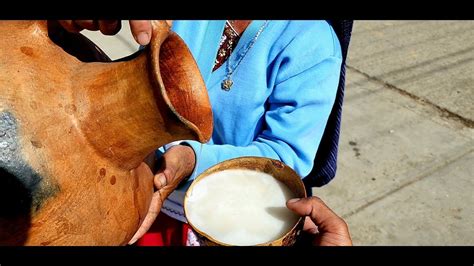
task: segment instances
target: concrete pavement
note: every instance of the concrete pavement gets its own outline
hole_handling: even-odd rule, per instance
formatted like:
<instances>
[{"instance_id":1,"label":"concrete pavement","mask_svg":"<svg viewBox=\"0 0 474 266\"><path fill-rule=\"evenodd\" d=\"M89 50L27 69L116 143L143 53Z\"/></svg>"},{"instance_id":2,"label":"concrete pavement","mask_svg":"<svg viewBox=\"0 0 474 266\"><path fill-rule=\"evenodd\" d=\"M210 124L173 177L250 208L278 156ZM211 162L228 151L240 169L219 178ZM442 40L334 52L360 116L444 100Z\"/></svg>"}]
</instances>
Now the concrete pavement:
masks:
<instances>
[{"instance_id":1,"label":"concrete pavement","mask_svg":"<svg viewBox=\"0 0 474 266\"><path fill-rule=\"evenodd\" d=\"M131 33L130 28L128 21L122 21L122 27L118 34L112 36L108 36L104 35L97 31L93 31L83 30L81 33L83 34L93 41L113 60L119 59L131 54L132 54L138 50L139 46L134 39Z\"/></svg>"},{"instance_id":2,"label":"concrete pavement","mask_svg":"<svg viewBox=\"0 0 474 266\"><path fill-rule=\"evenodd\" d=\"M325 187L314 189L315 195L319 196L348 222L355 245L474 245L474 165L474 21L356 21L349 52L346 95L344 107L337 178ZM126 22L118 37L105 37L90 32L85 34L95 41L114 59L133 53L138 47L130 36Z\"/></svg>"},{"instance_id":3,"label":"concrete pavement","mask_svg":"<svg viewBox=\"0 0 474 266\"><path fill-rule=\"evenodd\" d=\"M474 245L474 239L474 175L473 105L474 101L474 34L474 21L356 21L348 59L348 82L343 115L339 171L335 180L326 187L315 189L315 194L325 199L348 223L356 245Z\"/></svg>"}]
</instances>

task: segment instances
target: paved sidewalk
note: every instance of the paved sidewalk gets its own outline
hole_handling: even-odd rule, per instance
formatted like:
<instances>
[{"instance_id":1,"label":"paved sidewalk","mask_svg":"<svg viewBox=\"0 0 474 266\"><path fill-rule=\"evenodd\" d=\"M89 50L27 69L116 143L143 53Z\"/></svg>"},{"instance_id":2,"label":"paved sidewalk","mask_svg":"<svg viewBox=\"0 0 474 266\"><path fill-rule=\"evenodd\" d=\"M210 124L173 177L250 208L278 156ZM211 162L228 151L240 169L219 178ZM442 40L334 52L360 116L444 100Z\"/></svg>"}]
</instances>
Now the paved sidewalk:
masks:
<instances>
[{"instance_id":1,"label":"paved sidewalk","mask_svg":"<svg viewBox=\"0 0 474 266\"><path fill-rule=\"evenodd\" d=\"M321 197L347 220L355 245L474 245L474 87L474 21L355 21L348 61L347 86L343 117L337 178L328 185L314 190L315 194ZM103 37L88 33L114 59L133 53L137 48L128 32L127 23L123 23L124 28L118 37Z\"/></svg>"},{"instance_id":2,"label":"paved sidewalk","mask_svg":"<svg viewBox=\"0 0 474 266\"><path fill-rule=\"evenodd\" d=\"M356 21L348 59L348 82L343 115L341 145L338 174L335 180L324 188L315 189L315 193L323 198L346 219L356 245L474 245L474 136L473 132L474 74L474 22L470 21Z\"/></svg>"},{"instance_id":3,"label":"paved sidewalk","mask_svg":"<svg viewBox=\"0 0 474 266\"><path fill-rule=\"evenodd\" d=\"M119 59L134 53L138 50L139 46L134 39L131 33L128 21L122 21L122 27L118 34L111 36L107 36L102 34L98 31L93 31L83 30L81 33L83 34L93 41L113 60Z\"/></svg>"}]
</instances>

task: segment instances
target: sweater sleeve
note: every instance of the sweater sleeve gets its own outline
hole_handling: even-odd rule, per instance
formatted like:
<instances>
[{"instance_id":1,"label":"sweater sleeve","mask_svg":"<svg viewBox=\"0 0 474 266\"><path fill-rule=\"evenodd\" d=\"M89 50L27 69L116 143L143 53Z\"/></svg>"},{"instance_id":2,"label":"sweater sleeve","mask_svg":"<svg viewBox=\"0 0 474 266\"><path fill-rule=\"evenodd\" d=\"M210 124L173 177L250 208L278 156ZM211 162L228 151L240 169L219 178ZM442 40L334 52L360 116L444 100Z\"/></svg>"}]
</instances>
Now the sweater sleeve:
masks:
<instances>
[{"instance_id":1,"label":"sweater sleeve","mask_svg":"<svg viewBox=\"0 0 474 266\"><path fill-rule=\"evenodd\" d=\"M267 107L264 117L264 123L262 130L250 144L246 146L204 144L194 141L184 141L183 144L191 146L196 154L196 166L189 180L193 179L208 168L225 160L245 156L267 157L280 160L292 168L303 178L311 171L316 152L323 134L336 94L340 72L341 60L339 44L334 34L330 33L325 41L330 44L320 45L314 44L315 35L310 32L299 35L293 39L289 43L270 65L273 78L272 92L267 100Z\"/></svg>"}]
</instances>

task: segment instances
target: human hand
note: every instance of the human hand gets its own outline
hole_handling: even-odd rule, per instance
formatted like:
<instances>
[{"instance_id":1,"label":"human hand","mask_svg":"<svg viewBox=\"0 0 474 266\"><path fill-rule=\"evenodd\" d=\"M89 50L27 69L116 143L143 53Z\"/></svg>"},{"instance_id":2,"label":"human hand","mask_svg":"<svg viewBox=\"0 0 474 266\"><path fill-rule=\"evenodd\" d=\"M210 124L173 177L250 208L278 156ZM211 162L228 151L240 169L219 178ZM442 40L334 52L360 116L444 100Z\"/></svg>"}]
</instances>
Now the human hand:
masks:
<instances>
[{"instance_id":1,"label":"human hand","mask_svg":"<svg viewBox=\"0 0 474 266\"><path fill-rule=\"evenodd\" d=\"M297 199L292 199L287 202L287 207L300 216L306 216L303 231L308 234L313 235L312 244L316 246L352 246L352 242L346 222L335 213L319 198L314 196L312 197Z\"/></svg>"},{"instance_id":2,"label":"human hand","mask_svg":"<svg viewBox=\"0 0 474 266\"><path fill-rule=\"evenodd\" d=\"M94 31L100 30L103 34L108 35L115 35L120 31L121 27L121 20L59 20L59 23L67 30L71 32L79 32L85 29L89 30ZM150 41L152 34L152 26L150 20L131 20L129 21L132 34L138 44L142 45L147 45ZM170 26L171 22L167 21Z\"/></svg>"},{"instance_id":3,"label":"human hand","mask_svg":"<svg viewBox=\"0 0 474 266\"><path fill-rule=\"evenodd\" d=\"M135 234L129 242L130 245L134 243L146 233L152 225L159 213L164 201L176 188L184 178L192 174L195 166L195 156L194 151L191 147L182 145L177 145L172 147L164 153L161 159L161 166L154 176L154 180L155 192L152 198L148 212L145 217L144 220Z\"/></svg>"}]
</instances>

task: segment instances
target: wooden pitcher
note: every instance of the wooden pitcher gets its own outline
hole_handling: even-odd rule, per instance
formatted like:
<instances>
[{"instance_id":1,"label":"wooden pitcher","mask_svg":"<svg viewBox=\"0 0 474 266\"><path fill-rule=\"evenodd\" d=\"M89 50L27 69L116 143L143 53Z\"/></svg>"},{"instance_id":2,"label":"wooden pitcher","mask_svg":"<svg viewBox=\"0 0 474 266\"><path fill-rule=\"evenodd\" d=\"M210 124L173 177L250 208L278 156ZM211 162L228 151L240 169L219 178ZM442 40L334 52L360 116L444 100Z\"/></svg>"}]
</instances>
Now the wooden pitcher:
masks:
<instances>
[{"instance_id":1,"label":"wooden pitcher","mask_svg":"<svg viewBox=\"0 0 474 266\"><path fill-rule=\"evenodd\" d=\"M51 41L47 21L2 21L0 25L0 166L0 245L122 245L127 243L138 228L148 209L153 191L153 176L149 167L143 163L146 156L162 145L179 139L192 139L204 142L210 138L212 130L212 113L206 89L196 63L184 42L162 21L153 21L153 32L150 45L132 60L119 62L82 62Z\"/></svg>"}]
</instances>

